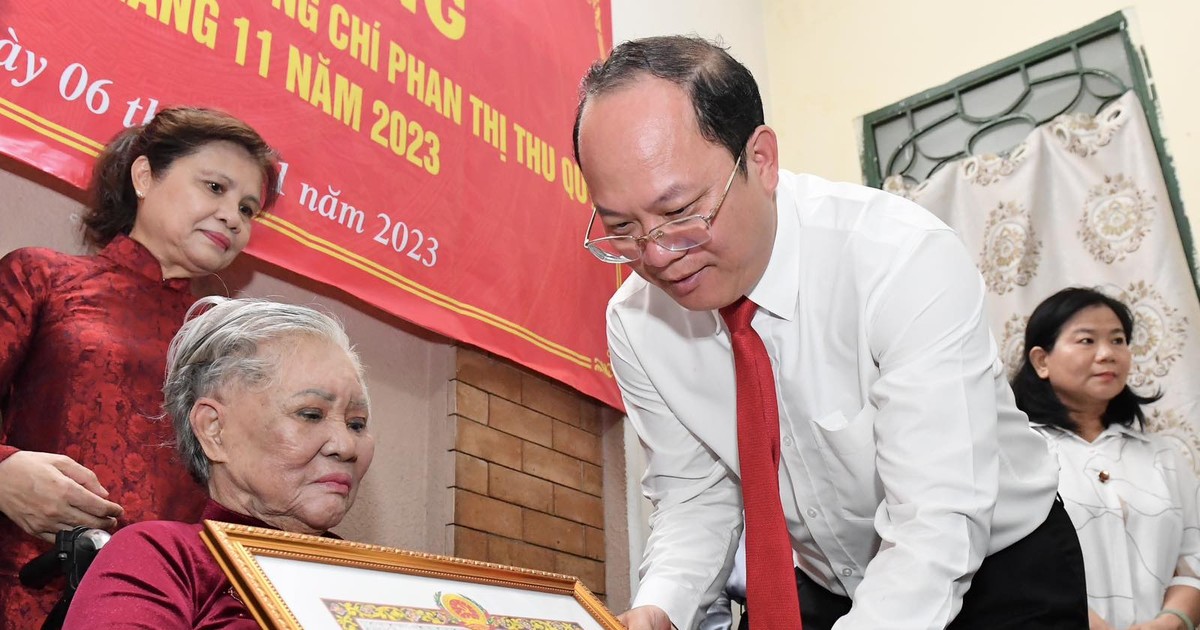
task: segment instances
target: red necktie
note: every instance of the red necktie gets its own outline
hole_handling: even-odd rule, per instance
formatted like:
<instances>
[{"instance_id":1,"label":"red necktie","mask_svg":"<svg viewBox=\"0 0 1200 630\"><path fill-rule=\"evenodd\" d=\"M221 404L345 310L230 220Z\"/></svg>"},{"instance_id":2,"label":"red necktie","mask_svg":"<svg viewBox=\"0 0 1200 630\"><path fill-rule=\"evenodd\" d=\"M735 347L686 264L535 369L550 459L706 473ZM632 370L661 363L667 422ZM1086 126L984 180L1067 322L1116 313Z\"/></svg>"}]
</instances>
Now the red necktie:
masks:
<instances>
[{"instance_id":1,"label":"red necktie","mask_svg":"<svg viewBox=\"0 0 1200 630\"><path fill-rule=\"evenodd\" d=\"M780 435L777 400L772 367L764 344L750 324L758 306L744 297L719 311L731 333L736 374L738 443L746 532L747 607L756 630L799 630L802 626L794 573L793 552L780 499L778 472L780 457Z\"/></svg>"}]
</instances>

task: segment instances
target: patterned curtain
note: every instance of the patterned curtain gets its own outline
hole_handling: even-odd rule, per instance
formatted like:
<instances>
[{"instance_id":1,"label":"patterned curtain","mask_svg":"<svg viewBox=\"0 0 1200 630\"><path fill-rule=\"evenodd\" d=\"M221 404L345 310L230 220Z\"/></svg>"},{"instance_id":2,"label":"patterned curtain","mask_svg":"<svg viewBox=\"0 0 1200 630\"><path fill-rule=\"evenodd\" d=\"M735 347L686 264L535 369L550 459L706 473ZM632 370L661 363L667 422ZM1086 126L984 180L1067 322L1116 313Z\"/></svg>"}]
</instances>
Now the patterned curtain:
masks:
<instances>
[{"instance_id":1,"label":"patterned curtain","mask_svg":"<svg viewBox=\"0 0 1200 630\"><path fill-rule=\"evenodd\" d=\"M884 183L884 189L916 201L956 229L975 258L987 285L989 318L1011 376L1022 358L1024 328L1030 313L1046 297L1067 286L1092 286L1129 304L1135 316L1130 385L1142 395L1162 390L1163 399L1148 408L1148 428L1176 438L1196 468L1200 469L1200 355L1196 348L1196 324L1200 322L1200 306L1144 113L1136 94L1130 91L1094 116L1080 113L1062 115L1040 127L1007 155L977 155L944 166L924 182L912 187L895 175Z\"/></svg>"}]
</instances>

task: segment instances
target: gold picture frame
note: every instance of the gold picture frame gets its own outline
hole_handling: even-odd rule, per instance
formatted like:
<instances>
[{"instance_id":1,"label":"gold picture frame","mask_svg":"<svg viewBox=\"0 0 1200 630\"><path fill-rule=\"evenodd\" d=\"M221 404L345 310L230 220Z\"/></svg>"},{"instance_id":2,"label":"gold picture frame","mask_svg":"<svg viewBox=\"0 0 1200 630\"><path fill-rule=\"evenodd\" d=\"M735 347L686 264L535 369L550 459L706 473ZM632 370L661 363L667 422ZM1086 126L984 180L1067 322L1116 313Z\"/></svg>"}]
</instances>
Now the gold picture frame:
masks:
<instances>
[{"instance_id":1,"label":"gold picture frame","mask_svg":"<svg viewBox=\"0 0 1200 630\"><path fill-rule=\"evenodd\" d=\"M587 587L574 577L534 570L209 520L205 522L201 537L230 580L242 602L262 627L274 630L385 630L435 630L461 628L472 630L624 630L622 626Z\"/></svg>"}]
</instances>

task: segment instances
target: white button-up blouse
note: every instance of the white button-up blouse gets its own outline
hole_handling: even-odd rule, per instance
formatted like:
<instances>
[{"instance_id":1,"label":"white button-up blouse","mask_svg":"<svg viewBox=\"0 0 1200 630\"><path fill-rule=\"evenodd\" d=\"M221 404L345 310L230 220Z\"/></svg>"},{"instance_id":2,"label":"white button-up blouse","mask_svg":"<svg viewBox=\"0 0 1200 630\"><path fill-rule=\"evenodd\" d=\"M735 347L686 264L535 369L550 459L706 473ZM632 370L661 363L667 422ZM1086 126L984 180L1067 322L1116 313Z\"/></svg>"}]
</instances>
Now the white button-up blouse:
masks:
<instances>
[{"instance_id":1,"label":"white button-up blouse","mask_svg":"<svg viewBox=\"0 0 1200 630\"><path fill-rule=\"evenodd\" d=\"M1189 463L1171 439L1119 425L1111 425L1091 444L1072 432L1054 426L1037 424L1034 428L1044 436L1060 464L1060 494L1078 534L1084 556L1089 607L1114 627L1123 628L1152 620L1160 612L1167 587L1180 584L1200 589L1200 516L1197 512L1198 480Z\"/></svg>"}]
</instances>

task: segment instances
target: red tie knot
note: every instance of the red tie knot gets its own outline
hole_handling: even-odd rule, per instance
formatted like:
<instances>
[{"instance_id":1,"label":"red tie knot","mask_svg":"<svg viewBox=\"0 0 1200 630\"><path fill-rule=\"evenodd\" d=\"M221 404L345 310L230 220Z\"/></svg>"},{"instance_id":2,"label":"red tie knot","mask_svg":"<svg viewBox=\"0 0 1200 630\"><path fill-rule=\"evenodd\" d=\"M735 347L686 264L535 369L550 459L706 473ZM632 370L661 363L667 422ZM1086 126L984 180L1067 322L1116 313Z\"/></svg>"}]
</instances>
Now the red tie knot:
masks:
<instances>
[{"instance_id":1,"label":"red tie knot","mask_svg":"<svg viewBox=\"0 0 1200 630\"><path fill-rule=\"evenodd\" d=\"M722 318L732 334L751 329L751 323L754 315L758 309L758 305L753 302L747 297L743 296L736 301L720 309L719 312Z\"/></svg>"}]
</instances>

